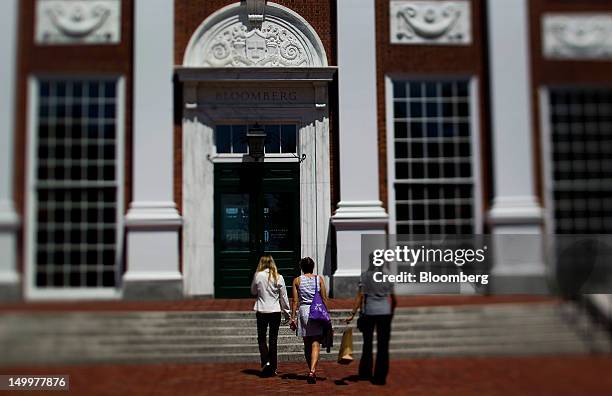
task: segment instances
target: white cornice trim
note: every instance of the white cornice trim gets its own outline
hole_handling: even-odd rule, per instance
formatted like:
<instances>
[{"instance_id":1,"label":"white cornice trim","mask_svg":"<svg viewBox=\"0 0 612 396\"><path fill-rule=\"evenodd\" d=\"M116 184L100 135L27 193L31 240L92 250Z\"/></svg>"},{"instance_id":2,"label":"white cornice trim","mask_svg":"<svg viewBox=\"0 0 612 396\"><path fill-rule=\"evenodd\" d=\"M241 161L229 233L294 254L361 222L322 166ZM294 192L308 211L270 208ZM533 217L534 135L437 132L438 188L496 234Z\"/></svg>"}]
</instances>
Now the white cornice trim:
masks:
<instances>
[{"instance_id":1,"label":"white cornice trim","mask_svg":"<svg viewBox=\"0 0 612 396\"><path fill-rule=\"evenodd\" d=\"M332 81L335 74L338 68L334 66L306 68L302 67L269 68L257 67L231 68L199 67L176 66L175 70L180 82L189 82L214 81L218 82L227 81L235 82L238 81L246 82L253 81L283 81L326 82Z\"/></svg>"},{"instance_id":2,"label":"white cornice trim","mask_svg":"<svg viewBox=\"0 0 612 396\"><path fill-rule=\"evenodd\" d=\"M128 229L143 229L148 230L171 229L179 229L182 225L182 219L176 207L175 203L171 202L132 202L125 218L125 224Z\"/></svg>"},{"instance_id":3,"label":"white cornice trim","mask_svg":"<svg viewBox=\"0 0 612 396\"><path fill-rule=\"evenodd\" d=\"M359 277L361 276L361 272L360 270L348 269L337 269L333 274L334 278L341 277Z\"/></svg>"},{"instance_id":4,"label":"white cornice trim","mask_svg":"<svg viewBox=\"0 0 612 396\"><path fill-rule=\"evenodd\" d=\"M507 197L494 199L488 215L488 222L493 225L500 224L540 224L543 220L543 210L535 197L528 196L526 197Z\"/></svg>"},{"instance_id":5,"label":"white cornice trim","mask_svg":"<svg viewBox=\"0 0 612 396\"><path fill-rule=\"evenodd\" d=\"M180 281L183 277L181 273L177 271L132 271L128 270L123 276L123 281L133 282L144 281Z\"/></svg>"},{"instance_id":6,"label":"white cornice trim","mask_svg":"<svg viewBox=\"0 0 612 396\"><path fill-rule=\"evenodd\" d=\"M368 229L375 228L384 228L388 223L389 217L382 205L382 201L342 201L338 203L338 207L332 218L332 223L337 229L342 228L360 228L364 227Z\"/></svg>"},{"instance_id":7,"label":"white cornice trim","mask_svg":"<svg viewBox=\"0 0 612 396\"><path fill-rule=\"evenodd\" d=\"M6 202L0 202L0 230L15 230L19 229L21 225L21 221L19 216L15 210L13 206L11 201Z\"/></svg>"}]
</instances>

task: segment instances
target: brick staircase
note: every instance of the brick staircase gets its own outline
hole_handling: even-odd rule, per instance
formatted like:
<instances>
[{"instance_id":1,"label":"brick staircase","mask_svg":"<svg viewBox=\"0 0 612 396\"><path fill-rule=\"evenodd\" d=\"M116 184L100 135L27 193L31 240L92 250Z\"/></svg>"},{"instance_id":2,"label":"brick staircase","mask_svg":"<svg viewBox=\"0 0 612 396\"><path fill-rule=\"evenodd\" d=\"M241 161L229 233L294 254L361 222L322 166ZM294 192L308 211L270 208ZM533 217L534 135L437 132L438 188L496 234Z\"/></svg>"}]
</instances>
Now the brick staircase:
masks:
<instances>
[{"instance_id":1,"label":"brick staircase","mask_svg":"<svg viewBox=\"0 0 612 396\"><path fill-rule=\"evenodd\" d=\"M258 361L259 357L256 341L255 316L253 312L173 311L119 311L113 312L40 312L3 313L0 317L0 365L7 366L38 364L115 362L136 363L181 362ZM611 343L607 332L594 323L573 303L542 302L398 308L392 325L391 358L462 356L588 354L593 353L611 353ZM303 360L302 341L286 326L282 326L279 337L279 360ZM342 321L348 311L338 310L332 312L335 331L335 347L330 354L322 353L322 359L336 359L342 331L347 327ZM354 329L354 357L358 358L362 343L361 334Z\"/></svg>"}]
</instances>

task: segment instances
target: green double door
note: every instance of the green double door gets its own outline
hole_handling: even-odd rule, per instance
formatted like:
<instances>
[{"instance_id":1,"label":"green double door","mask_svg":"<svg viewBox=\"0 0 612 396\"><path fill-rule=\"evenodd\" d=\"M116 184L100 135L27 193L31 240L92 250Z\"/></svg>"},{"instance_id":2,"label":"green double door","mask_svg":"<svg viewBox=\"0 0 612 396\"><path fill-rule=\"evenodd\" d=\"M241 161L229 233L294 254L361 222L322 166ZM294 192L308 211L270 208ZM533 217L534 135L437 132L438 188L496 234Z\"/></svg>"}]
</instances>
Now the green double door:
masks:
<instances>
[{"instance_id":1,"label":"green double door","mask_svg":"<svg viewBox=\"0 0 612 396\"><path fill-rule=\"evenodd\" d=\"M241 163L239 164L215 164L215 209L215 297L220 298L241 298L250 297L250 284L260 257L264 254L271 254L289 287L293 278L299 274L298 264L300 249L299 163Z\"/></svg>"}]
</instances>

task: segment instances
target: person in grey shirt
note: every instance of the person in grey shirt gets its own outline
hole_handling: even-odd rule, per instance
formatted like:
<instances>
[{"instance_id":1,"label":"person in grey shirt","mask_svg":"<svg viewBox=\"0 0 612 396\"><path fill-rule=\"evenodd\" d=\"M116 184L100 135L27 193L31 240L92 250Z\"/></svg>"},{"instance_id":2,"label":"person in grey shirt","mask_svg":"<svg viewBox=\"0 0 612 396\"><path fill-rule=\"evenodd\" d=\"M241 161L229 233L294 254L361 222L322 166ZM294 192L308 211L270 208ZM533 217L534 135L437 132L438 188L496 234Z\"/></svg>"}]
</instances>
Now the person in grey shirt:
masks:
<instances>
[{"instance_id":1,"label":"person in grey shirt","mask_svg":"<svg viewBox=\"0 0 612 396\"><path fill-rule=\"evenodd\" d=\"M360 277L359 287L351 315L346 320L347 324L351 322L359 309L360 313L357 326L363 334L363 348L359 368L359 375L361 379L369 380L376 385L385 385L389 367L389 345L393 313L397 303L392 282L374 282L374 274L378 272L387 273L384 269L371 266L368 270L362 273ZM374 329L376 329L377 337L377 346L376 365L372 376L373 362L373 337Z\"/></svg>"}]
</instances>

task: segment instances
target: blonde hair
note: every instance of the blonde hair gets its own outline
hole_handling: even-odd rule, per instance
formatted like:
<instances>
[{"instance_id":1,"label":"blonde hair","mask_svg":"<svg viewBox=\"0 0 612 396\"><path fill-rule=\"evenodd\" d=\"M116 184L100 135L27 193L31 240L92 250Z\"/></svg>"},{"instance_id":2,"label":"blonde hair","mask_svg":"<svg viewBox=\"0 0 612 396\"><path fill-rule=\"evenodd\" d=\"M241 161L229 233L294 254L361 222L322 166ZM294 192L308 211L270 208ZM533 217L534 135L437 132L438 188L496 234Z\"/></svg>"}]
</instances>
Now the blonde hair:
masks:
<instances>
[{"instance_id":1,"label":"blonde hair","mask_svg":"<svg viewBox=\"0 0 612 396\"><path fill-rule=\"evenodd\" d=\"M274 279L274 283L278 283L278 278L279 276L277 267L274 260L271 255L265 255L260 258L258 266L256 271L259 272L269 269L268 280L269 282L272 277Z\"/></svg>"}]
</instances>

